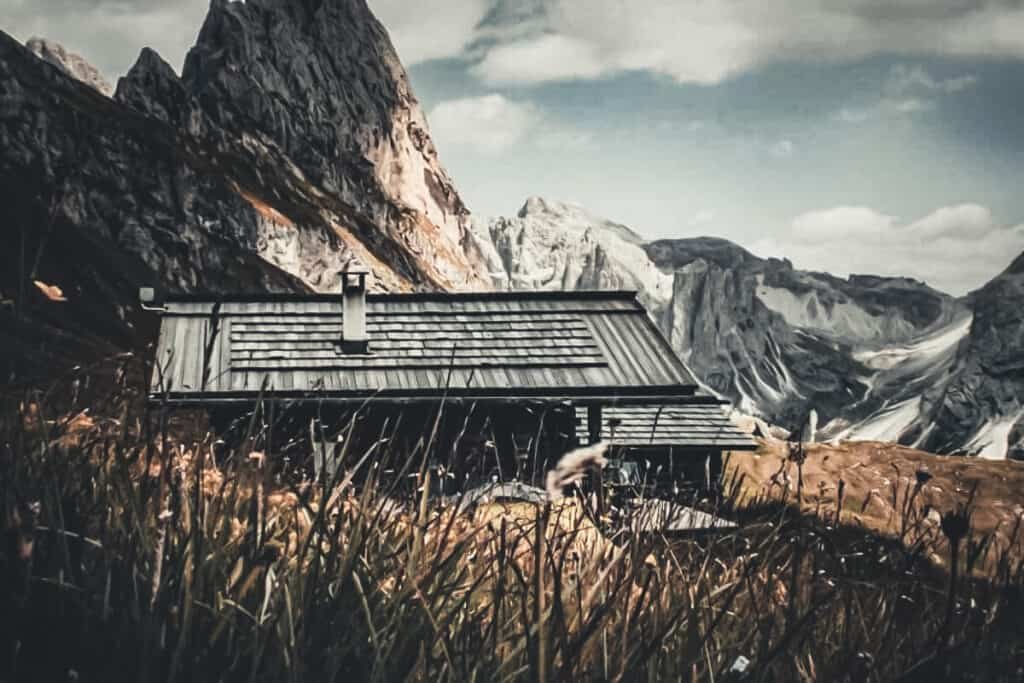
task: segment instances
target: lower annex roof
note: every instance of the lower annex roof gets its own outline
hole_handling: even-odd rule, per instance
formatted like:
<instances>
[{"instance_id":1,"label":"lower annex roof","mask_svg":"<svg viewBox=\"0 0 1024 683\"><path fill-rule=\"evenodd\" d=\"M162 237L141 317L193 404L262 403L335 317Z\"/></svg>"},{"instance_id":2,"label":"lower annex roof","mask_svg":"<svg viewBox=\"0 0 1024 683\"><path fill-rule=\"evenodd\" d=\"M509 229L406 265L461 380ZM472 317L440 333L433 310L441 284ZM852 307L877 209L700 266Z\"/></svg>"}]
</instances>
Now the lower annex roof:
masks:
<instances>
[{"instance_id":1,"label":"lower annex roof","mask_svg":"<svg viewBox=\"0 0 1024 683\"><path fill-rule=\"evenodd\" d=\"M653 447L734 450L755 450L756 444L752 437L739 430L726 416L720 403L687 401L677 403L617 405L603 407L601 411L601 431L599 438L615 445L638 448ZM576 437L585 444L589 440L588 409L584 406L576 408Z\"/></svg>"}]
</instances>

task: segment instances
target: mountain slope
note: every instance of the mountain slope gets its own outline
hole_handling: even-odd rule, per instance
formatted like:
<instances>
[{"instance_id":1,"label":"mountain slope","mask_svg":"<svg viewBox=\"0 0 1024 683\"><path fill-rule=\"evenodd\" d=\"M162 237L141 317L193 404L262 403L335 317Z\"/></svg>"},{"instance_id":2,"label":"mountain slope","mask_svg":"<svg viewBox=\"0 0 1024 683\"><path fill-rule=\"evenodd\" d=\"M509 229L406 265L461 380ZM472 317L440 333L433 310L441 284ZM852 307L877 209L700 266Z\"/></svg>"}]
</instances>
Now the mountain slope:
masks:
<instances>
[{"instance_id":1,"label":"mountain slope","mask_svg":"<svg viewBox=\"0 0 1024 683\"><path fill-rule=\"evenodd\" d=\"M0 199L10 220L0 224L0 234L11 248L3 250L0 278L0 348L6 361L5 380L49 370L53 360L78 362L81 349L131 348L152 335L139 332L134 302L138 285L155 284L182 291L337 290L339 270L355 257L372 269L376 289L479 288L489 286L465 208L437 160L424 119L386 34L361 0L333 0L323 3L269 0L232 3L214 1L182 79L153 51L144 50L111 99L101 94L68 72L0 33Z\"/></svg>"},{"instance_id":2,"label":"mountain slope","mask_svg":"<svg viewBox=\"0 0 1024 683\"><path fill-rule=\"evenodd\" d=\"M959 347L950 381L926 391L924 395L926 415L935 428L921 439L925 448L946 449L965 442L968 452L978 452L987 457L1001 457L1004 453L1024 460L1024 307L1024 252L1006 270L983 287L968 295L968 304L973 314L968 337ZM917 425L922 432L928 429L928 424Z\"/></svg>"},{"instance_id":3,"label":"mountain slope","mask_svg":"<svg viewBox=\"0 0 1024 683\"><path fill-rule=\"evenodd\" d=\"M893 440L939 452L963 451L1003 456L1003 439L1018 445L1024 428L1020 398L1021 314L1009 301L1021 301L1019 263L964 302L910 279L855 275L846 279L796 269L786 260L760 258L726 240L706 237L642 242L632 231L587 213L583 208L535 198L528 201L515 218L496 218L476 230L494 246L490 266L504 286L554 288L635 288L678 354L707 388L731 400L738 409L788 427L799 425L812 409L817 413L821 437Z\"/></svg>"}]
</instances>

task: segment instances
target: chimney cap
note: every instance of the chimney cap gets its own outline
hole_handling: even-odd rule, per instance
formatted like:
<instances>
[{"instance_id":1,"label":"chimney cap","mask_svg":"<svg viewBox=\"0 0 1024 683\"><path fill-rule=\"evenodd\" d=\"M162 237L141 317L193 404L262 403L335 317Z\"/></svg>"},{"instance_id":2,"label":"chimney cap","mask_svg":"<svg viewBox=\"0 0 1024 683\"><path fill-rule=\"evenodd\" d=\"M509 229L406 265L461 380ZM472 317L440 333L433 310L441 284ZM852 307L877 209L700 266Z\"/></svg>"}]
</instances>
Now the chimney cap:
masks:
<instances>
[{"instance_id":1,"label":"chimney cap","mask_svg":"<svg viewBox=\"0 0 1024 683\"><path fill-rule=\"evenodd\" d=\"M158 308L163 305L165 294L161 288L152 286L141 286L138 290L138 299L141 306L144 307Z\"/></svg>"},{"instance_id":2,"label":"chimney cap","mask_svg":"<svg viewBox=\"0 0 1024 683\"><path fill-rule=\"evenodd\" d=\"M352 258L338 271L342 274L359 274L368 275L370 272L368 268L362 263L362 261L356 258Z\"/></svg>"}]
</instances>

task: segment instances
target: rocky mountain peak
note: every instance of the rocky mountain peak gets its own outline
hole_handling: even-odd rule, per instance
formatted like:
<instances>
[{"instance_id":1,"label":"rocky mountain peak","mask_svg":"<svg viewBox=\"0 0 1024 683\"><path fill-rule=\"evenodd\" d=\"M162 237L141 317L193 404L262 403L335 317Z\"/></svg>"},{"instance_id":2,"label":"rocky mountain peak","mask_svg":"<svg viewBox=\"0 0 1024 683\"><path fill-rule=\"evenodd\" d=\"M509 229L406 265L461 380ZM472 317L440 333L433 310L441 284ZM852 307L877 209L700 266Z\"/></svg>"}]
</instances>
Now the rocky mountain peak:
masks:
<instances>
[{"instance_id":1,"label":"rocky mountain peak","mask_svg":"<svg viewBox=\"0 0 1024 683\"><path fill-rule=\"evenodd\" d=\"M534 221L539 224L557 224L560 229L591 230L610 233L629 243L640 244L645 240L638 234L626 226L595 215L577 203L554 200L537 196L527 198L517 214L517 218Z\"/></svg>"},{"instance_id":2,"label":"rocky mountain peak","mask_svg":"<svg viewBox=\"0 0 1024 683\"><path fill-rule=\"evenodd\" d=\"M531 196L525 201L523 205L517 213L517 217L524 218L531 216L537 216L552 215L556 216L574 214L580 215L585 214L589 215L580 205L568 202L557 201L548 199L538 196Z\"/></svg>"},{"instance_id":3,"label":"rocky mountain peak","mask_svg":"<svg viewBox=\"0 0 1024 683\"><path fill-rule=\"evenodd\" d=\"M82 57L75 53L67 51L61 44L41 37L32 37L24 44L32 53L108 97L113 95L114 89L98 70Z\"/></svg>"},{"instance_id":4,"label":"rocky mountain peak","mask_svg":"<svg viewBox=\"0 0 1024 683\"><path fill-rule=\"evenodd\" d=\"M470 288L487 287L485 273L469 228L469 213L439 161L425 118L387 33L363 0L252 0L244 3L214 2L185 65L181 79L215 129L251 135L286 155L309 185L349 207L374 226L383 226L388 238L405 243L424 271L433 272L436 286ZM346 225L357 232L359 225Z\"/></svg>"},{"instance_id":5,"label":"rocky mountain peak","mask_svg":"<svg viewBox=\"0 0 1024 683\"><path fill-rule=\"evenodd\" d=\"M119 79L114 97L118 101L133 109L173 125L179 123L185 118L187 110L185 106L187 95L184 87L173 68L153 50L148 48L143 48L136 62L125 76Z\"/></svg>"}]
</instances>

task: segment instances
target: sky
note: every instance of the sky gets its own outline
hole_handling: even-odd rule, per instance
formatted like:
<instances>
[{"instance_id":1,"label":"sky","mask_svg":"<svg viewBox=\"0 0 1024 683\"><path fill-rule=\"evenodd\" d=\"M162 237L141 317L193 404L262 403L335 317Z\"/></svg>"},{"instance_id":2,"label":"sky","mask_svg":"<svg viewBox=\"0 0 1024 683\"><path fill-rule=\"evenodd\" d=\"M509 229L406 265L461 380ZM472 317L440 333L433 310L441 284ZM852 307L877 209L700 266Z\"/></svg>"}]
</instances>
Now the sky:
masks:
<instances>
[{"instance_id":1,"label":"sky","mask_svg":"<svg viewBox=\"0 0 1024 683\"><path fill-rule=\"evenodd\" d=\"M389 31L427 115L441 159L472 211L479 216L513 215L529 195L574 202L653 239L712 235L731 239L759 255L785 257L804 269L910 276L958 296L985 283L1024 249L1024 5L1016 0L368 0ZM128 69L145 44L179 68L201 24L209 0L0 0L0 28L23 40L36 34L55 39L92 62L113 81Z\"/></svg>"}]
</instances>

